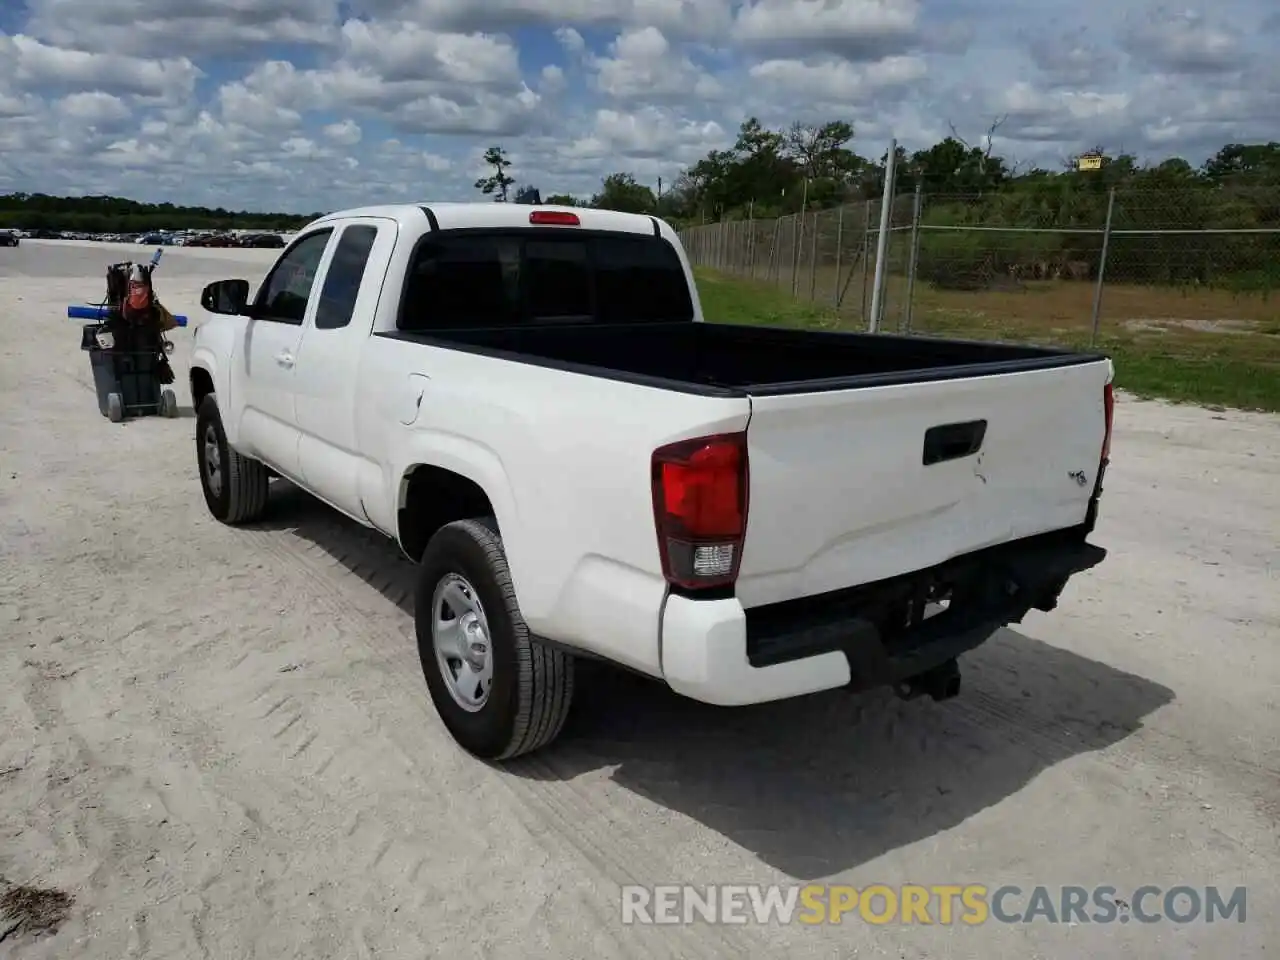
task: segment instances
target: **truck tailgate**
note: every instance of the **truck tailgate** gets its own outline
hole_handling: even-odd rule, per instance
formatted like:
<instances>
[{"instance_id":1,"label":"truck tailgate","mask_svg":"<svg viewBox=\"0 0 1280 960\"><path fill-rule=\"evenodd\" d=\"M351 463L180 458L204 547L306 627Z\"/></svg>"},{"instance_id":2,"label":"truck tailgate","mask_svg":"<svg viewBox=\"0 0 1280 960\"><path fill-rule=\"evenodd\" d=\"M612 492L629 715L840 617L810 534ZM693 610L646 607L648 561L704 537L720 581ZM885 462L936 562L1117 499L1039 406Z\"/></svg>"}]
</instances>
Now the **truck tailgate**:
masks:
<instances>
[{"instance_id":1,"label":"truck tailgate","mask_svg":"<svg viewBox=\"0 0 1280 960\"><path fill-rule=\"evenodd\" d=\"M875 581L928 567L974 550L1084 522L1097 475L1105 431L1104 387L1111 377L1111 362L1101 358L1068 366L968 378L802 394L753 396L747 435L750 478L746 537L736 595L749 608Z\"/></svg>"}]
</instances>

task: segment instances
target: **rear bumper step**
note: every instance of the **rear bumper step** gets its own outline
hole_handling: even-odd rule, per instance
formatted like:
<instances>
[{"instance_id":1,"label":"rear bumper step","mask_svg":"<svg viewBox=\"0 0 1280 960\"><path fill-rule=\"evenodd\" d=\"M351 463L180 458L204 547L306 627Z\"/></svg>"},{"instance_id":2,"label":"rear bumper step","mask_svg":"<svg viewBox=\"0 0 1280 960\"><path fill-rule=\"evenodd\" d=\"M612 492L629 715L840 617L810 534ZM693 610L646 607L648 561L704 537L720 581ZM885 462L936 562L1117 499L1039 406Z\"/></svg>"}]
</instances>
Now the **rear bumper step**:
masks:
<instances>
[{"instance_id":1,"label":"rear bumper step","mask_svg":"<svg viewBox=\"0 0 1280 960\"><path fill-rule=\"evenodd\" d=\"M1031 609L1052 610L1069 577L1099 564L1107 554L1104 549L1084 541L1085 528L1074 528L989 548L928 569L842 591L746 611L746 654L751 667L766 668L834 652L843 653L849 664L851 690L898 684L947 667L961 654L978 646L1003 626L1020 621ZM946 599L946 610L926 617L926 607Z\"/></svg>"}]
</instances>

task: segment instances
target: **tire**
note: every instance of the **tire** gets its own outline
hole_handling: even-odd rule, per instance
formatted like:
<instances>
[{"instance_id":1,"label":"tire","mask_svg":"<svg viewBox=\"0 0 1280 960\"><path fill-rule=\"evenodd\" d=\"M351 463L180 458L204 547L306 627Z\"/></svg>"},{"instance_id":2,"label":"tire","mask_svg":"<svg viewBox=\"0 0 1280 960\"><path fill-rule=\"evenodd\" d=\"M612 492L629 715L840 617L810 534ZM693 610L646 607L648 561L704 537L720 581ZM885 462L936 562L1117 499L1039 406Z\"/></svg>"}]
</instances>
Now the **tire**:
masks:
<instances>
[{"instance_id":1,"label":"tire","mask_svg":"<svg viewBox=\"0 0 1280 960\"><path fill-rule=\"evenodd\" d=\"M574 658L543 644L530 634L519 610L500 537L491 519L472 519L447 524L432 537L422 557L415 597L415 621L420 658L427 685L438 714L457 743L474 756L487 760L506 760L545 747L559 735L570 710L574 686ZM478 601L481 637L487 637L490 685L482 703L464 706L455 695L462 672L438 655L435 626L438 600L458 586ZM461 611L451 608L446 598L442 613L453 613L448 623L466 619Z\"/></svg>"},{"instance_id":2,"label":"tire","mask_svg":"<svg viewBox=\"0 0 1280 960\"><path fill-rule=\"evenodd\" d=\"M171 389L162 389L160 397L160 407L159 411L162 416L168 418L176 418L178 415L178 405L176 396Z\"/></svg>"},{"instance_id":3,"label":"tire","mask_svg":"<svg viewBox=\"0 0 1280 960\"><path fill-rule=\"evenodd\" d=\"M198 412L196 428L196 453L202 488L207 506L216 519L228 525L251 523L259 519L265 511L268 495L268 479L265 466L259 461L240 454L228 445L214 395L209 395L202 402ZM211 454L217 452L216 465Z\"/></svg>"},{"instance_id":4,"label":"tire","mask_svg":"<svg viewBox=\"0 0 1280 960\"><path fill-rule=\"evenodd\" d=\"M118 393L113 392L108 394L107 399L107 415L109 420L114 423L119 423L123 421L124 416L122 396Z\"/></svg>"}]
</instances>

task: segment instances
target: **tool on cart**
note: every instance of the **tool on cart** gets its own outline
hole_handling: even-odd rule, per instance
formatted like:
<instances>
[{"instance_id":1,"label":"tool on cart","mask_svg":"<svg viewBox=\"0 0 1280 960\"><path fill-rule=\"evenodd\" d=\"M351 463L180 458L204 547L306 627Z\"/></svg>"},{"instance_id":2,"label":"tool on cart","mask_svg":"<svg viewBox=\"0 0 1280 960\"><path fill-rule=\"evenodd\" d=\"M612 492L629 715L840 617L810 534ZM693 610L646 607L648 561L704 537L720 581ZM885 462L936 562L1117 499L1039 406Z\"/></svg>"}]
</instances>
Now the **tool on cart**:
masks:
<instances>
[{"instance_id":1,"label":"tool on cart","mask_svg":"<svg viewBox=\"0 0 1280 960\"><path fill-rule=\"evenodd\" d=\"M110 265L107 271L107 297L102 303L86 306L68 306L68 316L74 319L89 319L97 321L82 327L81 349L89 353L101 413L113 422L120 422L127 417L152 413L174 418L178 412L176 396L167 386L175 381L168 358L174 347L164 334L178 326L186 326L186 318L171 314L155 296L152 275L159 263L163 251L158 248L149 263L141 264L128 261Z\"/></svg>"}]
</instances>

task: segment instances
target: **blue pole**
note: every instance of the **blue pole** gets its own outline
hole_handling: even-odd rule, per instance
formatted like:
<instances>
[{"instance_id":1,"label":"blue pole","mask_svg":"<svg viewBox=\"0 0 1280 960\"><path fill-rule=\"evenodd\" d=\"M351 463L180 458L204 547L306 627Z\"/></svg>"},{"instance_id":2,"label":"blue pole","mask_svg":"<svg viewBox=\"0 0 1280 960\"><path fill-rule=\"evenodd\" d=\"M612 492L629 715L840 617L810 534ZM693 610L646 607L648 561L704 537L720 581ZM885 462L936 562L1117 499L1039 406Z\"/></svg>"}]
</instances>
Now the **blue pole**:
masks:
<instances>
[{"instance_id":1,"label":"blue pole","mask_svg":"<svg viewBox=\"0 0 1280 960\"><path fill-rule=\"evenodd\" d=\"M67 318L79 320L101 321L107 319L110 314L110 308L104 305L71 305L67 307ZM173 315L178 327L186 327L189 319L183 315Z\"/></svg>"}]
</instances>

